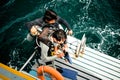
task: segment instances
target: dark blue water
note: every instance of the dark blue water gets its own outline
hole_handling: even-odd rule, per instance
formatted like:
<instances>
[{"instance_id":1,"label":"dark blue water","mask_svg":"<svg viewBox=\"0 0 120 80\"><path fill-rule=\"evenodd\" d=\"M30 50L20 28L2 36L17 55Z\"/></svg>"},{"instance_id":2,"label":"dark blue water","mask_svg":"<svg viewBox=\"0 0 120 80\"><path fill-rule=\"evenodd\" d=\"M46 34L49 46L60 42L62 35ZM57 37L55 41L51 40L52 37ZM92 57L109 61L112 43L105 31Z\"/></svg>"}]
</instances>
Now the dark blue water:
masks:
<instances>
[{"instance_id":1,"label":"dark blue water","mask_svg":"<svg viewBox=\"0 0 120 80\"><path fill-rule=\"evenodd\" d=\"M0 36L0 62L7 64L7 63L12 61L12 64L15 65L14 62L18 66L20 66L24 64L24 63L29 57L32 53L34 49L33 44L34 46L34 43L30 43L26 41L24 41L28 32L27 28L24 24L29 21L33 20L43 15L45 10L49 8L55 10L58 14L69 22L74 33L73 36L79 39L81 39L82 35L85 33L87 37L87 43L86 41L87 46L97 50L103 53L111 56L115 58L120 59L120 9L120 1L118 0L5 0L7 1L1 0L0 3Z\"/></svg>"}]
</instances>

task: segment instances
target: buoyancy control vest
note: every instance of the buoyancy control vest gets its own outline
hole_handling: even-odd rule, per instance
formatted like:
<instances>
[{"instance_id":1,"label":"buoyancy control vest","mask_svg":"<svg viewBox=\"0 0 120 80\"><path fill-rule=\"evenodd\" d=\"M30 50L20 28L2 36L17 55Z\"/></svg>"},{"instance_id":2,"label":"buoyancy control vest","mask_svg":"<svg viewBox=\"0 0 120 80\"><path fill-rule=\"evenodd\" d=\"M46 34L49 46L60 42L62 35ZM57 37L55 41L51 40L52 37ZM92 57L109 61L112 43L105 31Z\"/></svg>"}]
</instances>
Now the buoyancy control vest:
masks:
<instances>
[{"instance_id":1,"label":"buoyancy control vest","mask_svg":"<svg viewBox=\"0 0 120 80\"><path fill-rule=\"evenodd\" d=\"M65 43L61 44L58 44L51 42L49 39L41 38L40 39L39 38L37 43L39 43L39 41L41 42L48 46L49 48L48 52L48 56L52 56L56 53L54 53L56 49L57 51L58 49L62 51L62 47L63 47ZM57 46L57 49L56 48Z\"/></svg>"}]
</instances>

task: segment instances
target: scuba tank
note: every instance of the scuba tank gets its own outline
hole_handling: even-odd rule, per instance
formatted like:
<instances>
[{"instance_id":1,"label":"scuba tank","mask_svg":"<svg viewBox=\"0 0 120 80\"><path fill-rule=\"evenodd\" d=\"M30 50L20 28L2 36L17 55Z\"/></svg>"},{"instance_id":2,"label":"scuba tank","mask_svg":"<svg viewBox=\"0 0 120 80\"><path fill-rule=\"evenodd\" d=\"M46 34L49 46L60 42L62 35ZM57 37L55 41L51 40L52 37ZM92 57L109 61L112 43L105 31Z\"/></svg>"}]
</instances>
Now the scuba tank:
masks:
<instances>
[{"instance_id":1,"label":"scuba tank","mask_svg":"<svg viewBox=\"0 0 120 80\"><path fill-rule=\"evenodd\" d=\"M26 40L30 42L34 40L35 37L33 36L29 33L28 32L26 39Z\"/></svg>"}]
</instances>

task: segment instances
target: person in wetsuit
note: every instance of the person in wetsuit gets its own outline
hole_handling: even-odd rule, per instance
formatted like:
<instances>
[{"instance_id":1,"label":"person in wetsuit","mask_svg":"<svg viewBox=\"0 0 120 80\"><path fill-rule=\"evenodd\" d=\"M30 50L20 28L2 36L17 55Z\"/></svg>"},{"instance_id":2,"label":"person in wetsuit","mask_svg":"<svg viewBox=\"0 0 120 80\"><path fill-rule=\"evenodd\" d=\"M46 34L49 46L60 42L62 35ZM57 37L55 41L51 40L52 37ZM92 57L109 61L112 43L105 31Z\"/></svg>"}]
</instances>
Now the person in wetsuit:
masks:
<instances>
[{"instance_id":1,"label":"person in wetsuit","mask_svg":"<svg viewBox=\"0 0 120 80\"><path fill-rule=\"evenodd\" d=\"M55 67L54 62L55 59L64 57L65 55L65 53L64 53L67 49L68 48L66 43L67 37L66 32L64 30L60 29L55 31L50 35L49 34L48 38L40 38L40 44L41 50L41 54L40 59L41 57L42 62L46 63L46 65L51 65L49 66ZM62 51L59 51L60 50Z\"/></svg>"},{"instance_id":2,"label":"person in wetsuit","mask_svg":"<svg viewBox=\"0 0 120 80\"><path fill-rule=\"evenodd\" d=\"M43 17L36 19L32 21L26 23L26 25L28 28L30 32L30 35L34 36L39 35L39 37L43 37L45 35L43 34L47 32L47 31L44 27L44 31L41 32L44 33L40 35L37 29L40 27L42 28L47 25L47 26L51 26L52 28L52 29L56 30L60 29L60 28L59 24L63 25L67 28L69 36L70 34L71 36L73 32L70 27L70 26L67 21L62 18L55 13L57 12L52 11L54 10L49 9L47 10L46 11Z\"/></svg>"},{"instance_id":3,"label":"person in wetsuit","mask_svg":"<svg viewBox=\"0 0 120 80\"><path fill-rule=\"evenodd\" d=\"M33 21L27 22L26 24L30 32L30 35L34 37L37 37L38 39L38 41L40 45L38 49L38 50L40 54L41 57L42 55L41 59L43 60L43 63L44 61L47 65L52 63L50 62L52 61L59 57L63 57L64 55L65 54L60 54L54 55L50 57L50 54L49 56L48 58L47 52L50 53L50 52L51 51L46 49L51 49L51 38L53 38L48 36L53 36L54 31L56 34L56 31L61 30L60 26L58 25L61 24L65 25L68 30L68 34L72 35L70 34L72 34L72 30L70 29L70 25L66 22L68 21L66 21L60 17L52 10L46 10L46 11L43 17L37 19ZM65 41L64 40L64 44L65 45L61 44L63 47L67 47L66 42L67 37L64 37ZM62 35L66 36L66 33L63 29L62 31ZM41 28L42 29L41 32L37 30L39 29L37 28ZM50 42L50 46L49 44ZM44 56L43 54L44 52Z\"/></svg>"}]
</instances>

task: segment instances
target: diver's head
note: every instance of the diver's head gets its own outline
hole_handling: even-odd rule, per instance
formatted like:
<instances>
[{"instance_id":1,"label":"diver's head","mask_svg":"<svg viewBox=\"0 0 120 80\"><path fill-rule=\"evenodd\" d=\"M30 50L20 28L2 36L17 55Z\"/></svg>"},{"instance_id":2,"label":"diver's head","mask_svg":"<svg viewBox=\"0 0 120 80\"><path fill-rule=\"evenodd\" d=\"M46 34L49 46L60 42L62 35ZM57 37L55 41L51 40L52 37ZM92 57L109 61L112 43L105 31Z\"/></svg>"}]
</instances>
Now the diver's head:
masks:
<instances>
[{"instance_id":1,"label":"diver's head","mask_svg":"<svg viewBox=\"0 0 120 80\"><path fill-rule=\"evenodd\" d=\"M65 42L67 38L66 32L64 30L60 29L58 30L57 30L52 34L53 40L55 43L61 44Z\"/></svg>"},{"instance_id":2,"label":"diver's head","mask_svg":"<svg viewBox=\"0 0 120 80\"><path fill-rule=\"evenodd\" d=\"M49 9L47 10L46 11L44 15L44 18L43 18L45 22L50 23L50 24L55 23L56 19L57 19L57 15L56 12L52 11L54 10Z\"/></svg>"}]
</instances>

